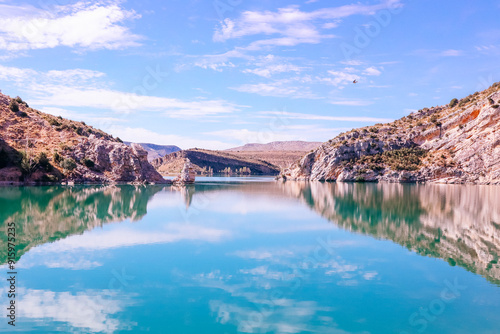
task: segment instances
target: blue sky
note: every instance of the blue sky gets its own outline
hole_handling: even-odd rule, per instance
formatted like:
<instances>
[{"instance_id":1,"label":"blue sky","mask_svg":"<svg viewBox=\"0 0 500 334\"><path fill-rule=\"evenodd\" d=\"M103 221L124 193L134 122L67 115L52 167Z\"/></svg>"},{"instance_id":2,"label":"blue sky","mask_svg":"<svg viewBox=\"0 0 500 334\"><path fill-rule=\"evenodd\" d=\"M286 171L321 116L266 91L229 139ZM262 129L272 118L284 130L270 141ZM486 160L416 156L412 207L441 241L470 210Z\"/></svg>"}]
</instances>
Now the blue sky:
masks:
<instances>
[{"instance_id":1,"label":"blue sky","mask_svg":"<svg viewBox=\"0 0 500 334\"><path fill-rule=\"evenodd\" d=\"M250 142L268 142L278 140L326 141L341 132L353 128L399 118L417 109L443 104L487 87L500 79L500 1L363 0L359 1L330 0L272 1L260 0L76 1L54 0L18 1L0 0L0 88L4 94L23 97L33 107L49 113L87 122L125 140L177 145L181 147L227 148Z\"/></svg>"}]
</instances>

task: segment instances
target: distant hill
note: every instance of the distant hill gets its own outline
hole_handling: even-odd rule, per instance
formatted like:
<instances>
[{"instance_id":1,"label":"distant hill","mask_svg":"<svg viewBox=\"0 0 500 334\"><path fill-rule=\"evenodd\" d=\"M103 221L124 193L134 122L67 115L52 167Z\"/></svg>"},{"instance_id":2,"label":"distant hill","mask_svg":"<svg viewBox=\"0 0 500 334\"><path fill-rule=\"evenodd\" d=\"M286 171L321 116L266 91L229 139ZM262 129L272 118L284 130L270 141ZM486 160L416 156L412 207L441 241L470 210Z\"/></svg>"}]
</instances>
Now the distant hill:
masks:
<instances>
[{"instance_id":1,"label":"distant hill","mask_svg":"<svg viewBox=\"0 0 500 334\"><path fill-rule=\"evenodd\" d=\"M461 99L452 99L448 105L421 109L391 123L374 125L349 131L341 134L325 143L303 157L298 164L282 171L281 178L291 180L348 181L426 182L456 184L468 183L479 184L500 184L500 82L483 91L475 93Z\"/></svg>"},{"instance_id":2,"label":"distant hill","mask_svg":"<svg viewBox=\"0 0 500 334\"><path fill-rule=\"evenodd\" d=\"M121 140L82 122L74 121L44 113L29 107L27 103L18 97L14 99L0 93L0 184L61 183L65 182L84 183L162 183L166 182L147 161L147 152L138 145L126 146Z\"/></svg>"},{"instance_id":3,"label":"distant hill","mask_svg":"<svg viewBox=\"0 0 500 334\"><path fill-rule=\"evenodd\" d=\"M250 170L249 174L254 175L275 175L279 173L279 167L262 160L242 157L226 152L216 151L201 149L190 149L169 154L162 158L154 159L151 163L161 174L175 174L180 172L186 158L190 160L198 174L224 173L225 172L233 174L246 173Z\"/></svg>"},{"instance_id":4,"label":"distant hill","mask_svg":"<svg viewBox=\"0 0 500 334\"><path fill-rule=\"evenodd\" d=\"M292 141L291 141L276 141L265 144L253 143L246 144L243 146L228 149L224 150L230 152L239 151L301 151L306 152L315 149L323 143L321 142Z\"/></svg>"},{"instance_id":5,"label":"distant hill","mask_svg":"<svg viewBox=\"0 0 500 334\"><path fill-rule=\"evenodd\" d=\"M148 143L137 143L140 145L146 150L148 154L147 158L149 162L157 158L159 158L171 153L181 151L181 148L178 147L173 145L160 145ZM123 142L127 145L129 146L133 143L129 142Z\"/></svg>"},{"instance_id":6,"label":"distant hill","mask_svg":"<svg viewBox=\"0 0 500 334\"><path fill-rule=\"evenodd\" d=\"M224 150L245 159L256 159L266 161L281 168L281 169L286 168L295 163L306 153L320 146L321 142L289 141L276 141L265 144L251 143L242 146Z\"/></svg>"}]
</instances>

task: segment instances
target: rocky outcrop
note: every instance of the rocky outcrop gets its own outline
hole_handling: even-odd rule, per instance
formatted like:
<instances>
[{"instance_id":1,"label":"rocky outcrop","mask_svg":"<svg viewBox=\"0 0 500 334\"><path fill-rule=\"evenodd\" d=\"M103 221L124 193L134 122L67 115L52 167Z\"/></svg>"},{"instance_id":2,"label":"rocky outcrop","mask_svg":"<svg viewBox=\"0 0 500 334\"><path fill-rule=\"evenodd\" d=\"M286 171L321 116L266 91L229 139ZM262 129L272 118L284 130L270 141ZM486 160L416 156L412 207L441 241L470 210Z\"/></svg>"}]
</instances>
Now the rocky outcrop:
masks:
<instances>
[{"instance_id":1,"label":"rocky outcrop","mask_svg":"<svg viewBox=\"0 0 500 334\"><path fill-rule=\"evenodd\" d=\"M193 184L195 182L196 172L193 165L191 163L189 159L186 159L183 168L181 172L173 181L174 184L177 185Z\"/></svg>"},{"instance_id":2,"label":"rocky outcrop","mask_svg":"<svg viewBox=\"0 0 500 334\"><path fill-rule=\"evenodd\" d=\"M147 162L147 152L140 146L134 143L129 147L120 140L100 130L87 125L83 122L77 122L54 116L32 109L20 98L13 99L0 93L0 184L6 185L19 184L89 183L164 183L168 182Z\"/></svg>"},{"instance_id":3,"label":"rocky outcrop","mask_svg":"<svg viewBox=\"0 0 500 334\"><path fill-rule=\"evenodd\" d=\"M93 166L89 168L83 165L78 165L76 169L69 174L69 178L78 183L90 182L97 183L165 183L167 182L154 168L147 160L148 153L138 144L133 143L130 147L122 143L109 141L97 138L92 135L84 139L76 146L71 154L75 161L82 161L86 159L93 162Z\"/></svg>"},{"instance_id":4,"label":"rocky outcrop","mask_svg":"<svg viewBox=\"0 0 500 334\"><path fill-rule=\"evenodd\" d=\"M376 125L347 132L323 144L316 150L306 155L294 166L281 171L280 178L286 180L356 181L419 182L451 183L500 184L500 86L498 82L485 91L471 95L459 101L452 101L449 106L422 109L392 123Z\"/></svg>"},{"instance_id":5,"label":"rocky outcrop","mask_svg":"<svg viewBox=\"0 0 500 334\"><path fill-rule=\"evenodd\" d=\"M199 174L204 174L210 171L213 173L218 173L237 174L241 171L249 171L248 174L265 175L277 175L279 172L279 168L265 161L254 159L241 157L231 154L225 152L199 149L191 149L169 154L162 158L155 159L150 163L160 172L166 174L178 174L183 167L185 160L189 159L192 164L195 171Z\"/></svg>"}]
</instances>

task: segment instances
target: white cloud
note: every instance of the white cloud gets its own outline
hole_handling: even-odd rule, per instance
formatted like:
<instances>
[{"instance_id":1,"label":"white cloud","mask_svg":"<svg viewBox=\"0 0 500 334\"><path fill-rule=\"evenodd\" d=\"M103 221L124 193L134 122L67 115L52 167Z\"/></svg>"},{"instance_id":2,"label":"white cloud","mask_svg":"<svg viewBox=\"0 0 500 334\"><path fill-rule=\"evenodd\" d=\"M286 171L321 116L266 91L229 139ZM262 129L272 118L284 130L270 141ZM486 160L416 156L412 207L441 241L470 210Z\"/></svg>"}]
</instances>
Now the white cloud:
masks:
<instances>
[{"instance_id":1,"label":"white cloud","mask_svg":"<svg viewBox=\"0 0 500 334\"><path fill-rule=\"evenodd\" d=\"M253 58L246 55L241 51L239 50L232 50L222 54L209 55L199 56L191 56L188 58L195 58L193 66L198 67L205 69L211 69L217 71L222 71L222 69L227 67L231 68L236 66L229 59L236 58L251 59ZM182 70L187 66L184 64L177 67L177 70Z\"/></svg>"},{"instance_id":2,"label":"white cloud","mask_svg":"<svg viewBox=\"0 0 500 334\"><path fill-rule=\"evenodd\" d=\"M100 89L71 87L55 85L51 86L43 85L32 87L37 94L37 98L32 99L33 104L45 106L72 107L86 107L112 110L125 113L143 111L154 111L163 112L166 116L176 118L187 118L230 113L239 110L237 106L222 100L201 100L187 101L171 98L141 95L106 89Z\"/></svg>"},{"instance_id":3,"label":"white cloud","mask_svg":"<svg viewBox=\"0 0 500 334\"><path fill-rule=\"evenodd\" d=\"M157 133L148 129L119 126L110 123L110 127L101 129L121 138L123 140L139 143L144 142L160 144L175 144L183 149L187 149L197 147L202 147L208 149L217 149L217 150L230 148L234 146L234 144L215 140L196 139L192 137L187 137L175 135L163 134Z\"/></svg>"},{"instance_id":4,"label":"white cloud","mask_svg":"<svg viewBox=\"0 0 500 334\"><path fill-rule=\"evenodd\" d=\"M26 84L27 82L34 81L43 82L43 84L52 83L58 83L62 85L69 85L79 83L83 81L87 83L91 80L104 77L105 73L102 72L84 69L72 69L63 71L57 70L53 70L45 72L42 72L27 68L23 68L9 67L0 65L0 80L13 81L20 84Z\"/></svg>"},{"instance_id":5,"label":"white cloud","mask_svg":"<svg viewBox=\"0 0 500 334\"><path fill-rule=\"evenodd\" d=\"M264 77L269 78L274 74L288 72L295 72L297 73L301 71L301 68L297 66L290 64L270 64L268 65L264 65L260 67L258 67L254 69L249 69L243 70L243 73L251 73L260 76Z\"/></svg>"},{"instance_id":6,"label":"white cloud","mask_svg":"<svg viewBox=\"0 0 500 334\"><path fill-rule=\"evenodd\" d=\"M281 141L298 140L295 134L279 131L281 132L271 131L254 131L246 129L228 129L222 130L203 133L206 135L209 135L227 139L229 140L236 141L243 144L250 143L266 143L276 141ZM304 135L301 136L303 139Z\"/></svg>"},{"instance_id":7,"label":"white cloud","mask_svg":"<svg viewBox=\"0 0 500 334\"><path fill-rule=\"evenodd\" d=\"M311 141L317 141L322 142L329 138L333 137L339 133L348 130L347 128L333 128L321 127L317 125L302 125L284 125L272 130L267 127L260 131L256 130L255 131L246 129L230 129L215 131L204 133L205 134L219 137L234 141L238 141L243 144L250 143L267 143L275 141L290 141L294 140Z\"/></svg>"},{"instance_id":8,"label":"white cloud","mask_svg":"<svg viewBox=\"0 0 500 334\"><path fill-rule=\"evenodd\" d=\"M382 118L368 117L363 116L359 117L349 116L329 116L309 114L300 113L282 112L277 112L271 111L269 112L261 112L258 114L267 115L262 117L276 117L293 119L310 120L319 120L334 121L357 122L363 122L384 123L393 121L393 119Z\"/></svg>"},{"instance_id":9,"label":"white cloud","mask_svg":"<svg viewBox=\"0 0 500 334\"><path fill-rule=\"evenodd\" d=\"M133 20L141 17L134 10L126 10L120 7L120 1L97 2L87 1L82 1L72 5L54 6L49 9L44 9L22 6L23 5L3 7L4 11L0 15L0 49L11 51L52 48L62 46L86 50L107 49L117 49L138 46L141 37L132 33L123 23L129 20Z\"/></svg>"},{"instance_id":10,"label":"white cloud","mask_svg":"<svg viewBox=\"0 0 500 334\"><path fill-rule=\"evenodd\" d=\"M299 98L310 99L318 99L319 97L315 94L311 92L309 88L293 84L289 84L292 80L279 80L268 83L246 84L236 87L231 87L231 89L241 92L256 94L263 96L282 97L287 97L295 99Z\"/></svg>"},{"instance_id":11,"label":"white cloud","mask_svg":"<svg viewBox=\"0 0 500 334\"><path fill-rule=\"evenodd\" d=\"M339 63L349 66L359 66L363 64L364 63L358 60L348 60L346 61L342 61Z\"/></svg>"},{"instance_id":12,"label":"white cloud","mask_svg":"<svg viewBox=\"0 0 500 334\"><path fill-rule=\"evenodd\" d=\"M97 80L106 76L101 72L82 69L74 69L70 70L41 72L30 69L0 66L0 80L10 81L34 96L30 100L31 104L44 107L84 107L110 110L123 113L151 111L162 112L166 117L181 118L193 118L210 115L227 114L240 110L240 106L221 100L207 100L203 99L185 100L164 97L148 96L146 87L137 87L136 92L124 92L109 89L106 83Z\"/></svg>"},{"instance_id":13,"label":"white cloud","mask_svg":"<svg viewBox=\"0 0 500 334\"><path fill-rule=\"evenodd\" d=\"M336 71L330 70L332 71L328 71L329 77L318 77L317 79L320 81L336 86L340 86L346 84L352 83L355 80L360 80L360 76L356 74L352 73L348 73L351 71Z\"/></svg>"},{"instance_id":14,"label":"white cloud","mask_svg":"<svg viewBox=\"0 0 500 334\"><path fill-rule=\"evenodd\" d=\"M424 49L418 49L410 53L411 55L420 56L431 58L442 57L456 57L461 56L465 53L461 50L459 50L451 49L442 51L438 50Z\"/></svg>"},{"instance_id":15,"label":"white cloud","mask_svg":"<svg viewBox=\"0 0 500 334\"><path fill-rule=\"evenodd\" d=\"M371 76L377 76L381 75L382 72L378 69L375 67L369 67L364 70L363 74Z\"/></svg>"},{"instance_id":16,"label":"white cloud","mask_svg":"<svg viewBox=\"0 0 500 334\"><path fill-rule=\"evenodd\" d=\"M399 0L387 0L375 5L368 5L356 4L337 7L324 8L309 12L301 11L298 6L292 5L284 8L280 8L276 11L245 11L238 19L234 20L228 18L221 22L219 27L216 30L213 37L214 41L220 42L252 35L277 36L273 38L260 40L250 44L249 49L259 49L263 46L273 45L281 45L292 46L304 43L311 43L313 44L320 43L323 39L335 37L332 35L322 34L316 23L323 21L329 21L322 24L326 24L325 29L330 29L333 27L331 21L340 19L355 15L372 15L379 10L389 8L399 8L401 4Z\"/></svg>"},{"instance_id":17,"label":"white cloud","mask_svg":"<svg viewBox=\"0 0 500 334\"><path fill-rule=\"evenodd\" d=\"M329 103L334 105L353 106L367 106L372 104L374 103L370 101L360 100L339 100L335 101L330 101Z\"/></svg>"},{"instance_id":18,"label":"white cloud","mask_svg":"<svg viewBox=\"0 0 500 334\"><path fill-rule=\"evenodd\" d=\"M459 50L449 49L451 50L446 50L440 53L441 56L446 57L454 57L461 56L463 53L463 51Z\"/></svg>"}]
</instances>

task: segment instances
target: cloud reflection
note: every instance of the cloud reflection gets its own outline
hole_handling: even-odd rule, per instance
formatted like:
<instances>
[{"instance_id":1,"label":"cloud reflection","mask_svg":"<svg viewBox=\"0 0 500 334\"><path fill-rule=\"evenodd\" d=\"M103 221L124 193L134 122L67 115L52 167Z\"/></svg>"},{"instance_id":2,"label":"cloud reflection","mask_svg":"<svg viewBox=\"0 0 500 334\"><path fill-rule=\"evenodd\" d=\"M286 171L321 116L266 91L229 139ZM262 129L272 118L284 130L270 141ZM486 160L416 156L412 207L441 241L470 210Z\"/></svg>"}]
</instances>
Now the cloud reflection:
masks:
<instances>
[{"instance_id":1,"label":"cloud reflection","mask_svg":"<svg viewBox=\"0 0 500 334\"><path fill-rule=\"evenodd\" d=\"M129 324L121 323L114 316L123 311L125 307L132 304L130 298L107 290L88 290L74 294L67 292L55 292L47 290L33 290L29 289L22 292L19 302L22 306L19 311L20 313L20 318L28 318L37 321L45 321L49 320L65 323L70 326L77 329L93 332L112 333L118 330L129 327L136 324Z\"/></svg>"}]
</instances>

